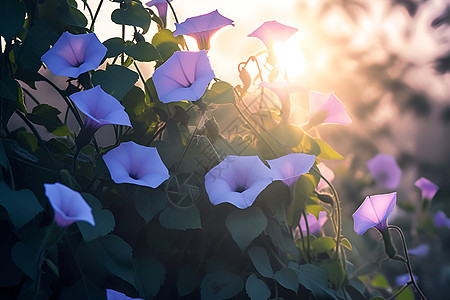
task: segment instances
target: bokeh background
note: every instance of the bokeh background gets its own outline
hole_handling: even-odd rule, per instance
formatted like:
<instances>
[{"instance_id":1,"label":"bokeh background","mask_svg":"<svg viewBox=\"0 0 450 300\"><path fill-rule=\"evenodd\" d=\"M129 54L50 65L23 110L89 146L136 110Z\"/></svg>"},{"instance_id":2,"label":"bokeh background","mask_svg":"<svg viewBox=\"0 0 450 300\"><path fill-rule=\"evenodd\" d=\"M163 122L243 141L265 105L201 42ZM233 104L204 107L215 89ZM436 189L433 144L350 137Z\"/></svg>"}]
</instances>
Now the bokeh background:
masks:
<instances>
[{"instance_id":1,"label":"bokeh background","mask_svg":"<svg viewBox=\"0 0 450 300\"><path fill-rule=\"evenodd\" d=\"M172 4L180 21L218 9L221 14L235 21L235 27L227 26L214 36L209 54L216 76L234 85L240 84L237 65L264 49L264 45L257 39L246 36L266 21L273 20L300 29L284 46L278 46L277 56L290 81L300 84L306 89L326 92L334 91L344 104L353 122L350 126L326 125L310 133L322 137L346 158L342 161L326 162L337 174L334 182L343 203L344 217L344 233L354 245L348 256L357 269L368 262L379 261L384 257L380 236L370 231L361 237L354 233L351 215L367 195L390 192L374 182L365 164L377 153L389 154L395 157L403 172L401 184L397 190L399 205L389 222L402 227L406 233L408 246L415 247L424 243L431 247L426 257L413 257L413 267L423 289L430 299L450 299L450 228L434 228L431 220L436 211L441 210L450 214L450 0L286 0L279 1L267 0L174 0ZM95 29L102 42L119 34L121 27L111 22L110 13L119 4L105 0ZM423 212L419 191L413 183L423 175L441 187L427 211ZM308 105L308 93L298 93L292 97L293 112L292 121L300 125L306 120ZM380 263L377 270L385 274L391 287L395 288L395 276L406 273L403 264L390 261ZM139 65L145 77L150 77L153 71L152 62ZM173 14L168 11L168 29L175 30ZM195 41L187 39L190 50L196 49ZM89 0L91 7L97 7L98 0ZM148 34L149 39L157 31L154 27ZM132 40L132 32L126 32L126 37ZM256 91L257 87L253 84L249 91ZM393 291L385 287L386 294Z\"/></svg>"}]
</instances>

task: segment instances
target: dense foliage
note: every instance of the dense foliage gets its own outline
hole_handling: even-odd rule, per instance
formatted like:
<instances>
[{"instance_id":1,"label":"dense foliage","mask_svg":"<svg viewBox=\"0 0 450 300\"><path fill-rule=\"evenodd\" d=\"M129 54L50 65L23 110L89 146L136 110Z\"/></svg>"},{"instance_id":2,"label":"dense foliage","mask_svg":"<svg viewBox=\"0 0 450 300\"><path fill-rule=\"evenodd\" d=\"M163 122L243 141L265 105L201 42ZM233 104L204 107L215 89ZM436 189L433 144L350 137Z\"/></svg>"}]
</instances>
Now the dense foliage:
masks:
<instances>
[{"instance_id":1,"label":"dense foliage","mask_svg":"<svg viewBox=\"0 0 450 300\"><path fill-rule=\"evenodd\" d=\"M166 9L173 11L170 1L150 1L150 8L137 0L115 0L117 7L111 14L111 21L122 26L122 32L100 44L94 33L94 25L103 1L94 10L86 0L78 7L75 0L2 0L0 4L0 33L2 40L0 87L0 226L2 232L0 294L3 299L115 299L114 291L146 299L270 299L362 299L395 294L411 300L414 292L421 293L411 272L408 254L400 256L392 242L386 220L395 205L396 193L368 197L355 215L355 231L360 235L373 226L381 232L387 257L407 263L411 275L392 292L376 262L356 267L345 256L352 251L352 245L342 233L341 201L321 166L322 160L338 160L344 158L313 131L320 124L351 124L350 119L337 95L310 92L310 116L302 127L290 123L290 93L306 93L301 85L283 80L273 49L273 42L288 39L297 29L273 21L266 23L249 35L261 40L268 49L245 60L238 67L241 84L234 86L216 77L208 58L210 35L234 22L216 12L178 22L176 32L166 29ZM390 189L396 188L389 176L396 176L390 160L388 171L381 168L387 164L378 162L372 174ZM113 128L107 143L97 144L95 133L104 126ZM182 35L190 35L197 39L200 51L189 51ZM148 63L155 66L154 76L145 79L139 67ZM34 94L44 85L53 89L52 100ZM382 207L372 204L373 212L362 211L374 199L384 199ZM255 75L246 69L254 63L259 71ZM123 40L126 32L134 32L134 40ZM147 34L150 27L157 29L150 42ZM10 121L20 122L21 127L10 130ZM48 68L55 76L48 78L43 68ZM266 58L261 67L259 55ZM424 197L428 202L435 195ZM56 82L62 76L66 81Z\"/></svg>"}]
</instances>

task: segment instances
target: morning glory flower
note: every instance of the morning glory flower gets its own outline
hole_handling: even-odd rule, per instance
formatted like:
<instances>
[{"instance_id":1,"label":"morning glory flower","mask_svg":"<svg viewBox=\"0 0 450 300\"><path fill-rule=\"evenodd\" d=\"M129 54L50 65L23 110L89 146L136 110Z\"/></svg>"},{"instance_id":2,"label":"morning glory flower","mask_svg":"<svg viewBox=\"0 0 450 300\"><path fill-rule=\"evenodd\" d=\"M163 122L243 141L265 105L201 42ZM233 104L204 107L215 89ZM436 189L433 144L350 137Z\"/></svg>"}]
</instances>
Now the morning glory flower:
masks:
<instances>
[{"instance_id":1,"label":"morning glory flower","mask_svg":"<svg viewBox=\"0 0 450 300\"><path fill-rule=\"evenodd\" d=\"M247 36L251 37L255 37L261 40L265 45L270 52L273 48L274 43L287 41L290 37L298 31L298 29L293 27L288 26L280 23L276 21L266 21L259 27L254 31Z\"/></svg>"},{"instance_id":2,"label":"morning glory flower","mask_svg":"<svg viewBox=\"0 0 450 300\"><path fill-rule=\"evenodd\" d=\"M394 189L398 187L400 183L402 172L400 168L397 164L394 157L389 155L382 154L378 154L370 160L367 164L370 172L374 178L377 183L383 186L388 189Z\"/></svg>"},{"instance_id":3,"label":"morning glory flower","mask_svg":"<svg viewBox=\"0 0 450 300\"><path fill-rule=\"evenodd\" d=\"M422 194L422 198L425 199L431 200L434 196L439 188L438 186L429 180L423 177L420 178L413 184L421 190Z\"/></svg>"},{"instance_id":4,"label":"morning glory flower","mask_svg":"<svg viewBox=\"0 0 450 300\"><path fill-rule=\"evenodd\" d=\"M173 54L166 62L156 69L153 75L153 81L159 98L161 102L166 103L180 101L195 101L201 98L205 92L208 85L215 76L205 50L196 52L178 51Z\"/></svg>"},{"instance_id":5,"label":"morning glory flower","mask_svg":"<svg viewBox=\"0 0 450 300\"><path fill-rule=\"evenodd\" d=\"M66 227L77 221L84 221L89 223L93 226L95 226L95 222L90 207L79 193L60 183L49 184L44 183L45 194L54 210L54 219L57 225L61 227Z\"/></svg>"},{"instance_id":6,"label":"morning glory flower","mask_svg":"<svg viewBox=\"0 0 450 300\"><path fill-rule=\"evenodd\" d=\"M167 14L168 4L166 0L153 0L146 3L146 6L150 7L152 6L156 6L159 16L163 23L163 25L165 28L167 24L166 22L167 18ZM172 2L174 0L169 0L169 2Z\"/></svg>"},{"instance_id":7,"label":"morning glory flower","mask_svg":"<svg viewBox=\"0 0 450 300\"><path fill-rule=\"evenodd\" d=\"M310 213L306 213L307 217L308 225L310 234L314 234L320 232L321 229L327 220L327 213L324 211L320 211L319 214L319 218L317 219L314 215ZM299 226L304 234L308 233L307 232L307 229L305 220L303 216L302 216L300 220Z\"/></svg>"},{"instance_id":8,"label":"morning glory flower","mask_svg":"<svg viewBox=\"0 0 450 300\"><path fill-rule=\"evenodd\" d=\"M309 103L311 118L309 124L311 127L322 124L337 124L348 125L352 122L350 118L345 111L344 104L337 98L333 92L329 94L322 93L314 91L311 91L309 95Z\"/></svg>"},{"instance_id":9,"label":"morning glory flower","mask_svg":"<svg viewBox=\"0 0 450 300\"><path fill-rule=\"evenodd\" d=\"M209 171L205 176L205 187L211 203L215 205L225 202L230 203L241 209L245 209L253 204L256 198L272 181L272 171L256 156L239 156L229 155L220 163Z\"/></svg>"},{"instance_id":10,"label":"morning glory flower","mask_svg":"<svg viewBox=\"0 0 450 300\"><path fill-rule=\"evenodd\" d=\"M315 161L315 155L311 155L302 153L291 153L284 156L271 160L267 160L272 172L273 176L273 180L281 180L285 185L290 186L296 183L296 182L301 175L308 173Z\"/></svg>"},{"instance_id":11,"label":"morning glory flower","mask_svg":"<svg viewBox=\"0 0 450 300\"><path fill-rule=\"evenodd\" d=\"M186 19L185 21L179 24L175 23L176 29L174 32L174 36L183 35L187 35L192 37L196 39L198 46L200 50L208 50L210 47L210 40L213 34L217 32L220 29L228 25L234 26L234 21L225 17L216 10L209 13Z\"/></svg>"},{"instance_id":12,"label":"morning glory flower","mask_svg":"<svg viewBox=\"0 0 450 300\"><path fill-rule=\"evenodd\" d=\"M322 175L324 177L330 182L332 182L334 180L335 176L334 172L328 167L323 163L319 163L317 166L317 167ZM318 184L317 191L320 191L329 185L321 178Z\"/></svg>"},{"instance_id":13,"label":"morning glory flower","mask_svg":"<svg viewBox=\"0 0 450 300\"><path fill-rule=\"evenodd\" d=\"M443 211L438 211L434 216L433 221L434 225L438 228L445 227L450 228L450 220Z\"/></svg>"},{"instance_id":14,"label":"morning glory flower","mask_svg":"<svg viewBox=\"0 0 450 300\"><path fill-rule=\"evenodd\" d=\"M133 298L129 297L123 293L121 293L117 291L109 289L106 289L106 294L107 300L144 300L141 298Z\"/></svg>"},{"instance_id":15,"label":"morning glory flower","mask_svg":"<svg viewBox=\"0 0 450 300\"><path fill-rule=\"evenodd\" d=\"M409 273L405 273L407 274L400 275L395 277L395 281L397 286L403 286L407 284L410 280L410 276ZM414 280L417 281L418 281L418 277L417 276L413 274Z\"/></svg>"},{"instance_id":16,"label":"morning glory flower","mask_svg":"<svg viewBox=\"0 0 450 300\"><path fill-rule=\"evenodd\" d=\"M357 234L361 235L365 232L370 228L374 227L380 231L384 231L387 230L387 218L394 208L396 204L396 200L397 192L392 192L394 193L375 195L366 197L364 201L361 205L353 215L354 221L354 229Z\"/></svg>"},{"instance_id":17,"label":"morning glory flower","mask_svg":"<svg viewBox=\"0 0 450 300\"><path fill-rule=\"evenodd\" d=\"M260 83L259 82L258 86L263 87L265 87L269 89L274 93L281 99L289 98L290 94L292 93L305 91L305 90L301 85L294 83L285 81L277 82L266 82L264 81Z\"/></svg>"},{"instance_id":18,"label":"morning glory flower","mask_svg":"<svg viewBox=\"0 0 450 300\"><path fill-rule=\"evenodd\" d=\"M82 34L74 35L68 32L64 32L50 50L49 50L41 57L41 61L44 62L54 75L76 78L81 74L98 68L107 51L107 49L98 39L95 33Z\"/></svg>"},{"instance_id":19,"label":"morning glory flower","mask_svg":"<svg viewBox=\"0 0 450 300\"><path fill-rule=\"evenodd\" d=\"M162 183L170 177L168 170L161 159L156 148L143 146L130 141L122 143L102 157L110 173L112 180L116 183L127 183L156 188Z\"/></svg>"},{"instance_id":20,"label":"morning glory flower","mask_svg":"<svg viewBox=\"0 0 450 300\"><path fill-rule=\"evenodd\" d=\"M73 101L80 111L86 115L85 127L91 127L95 130L104 125L111 125L109 124L131 126L128 114L126 113L124 108L117 99L102 90L103 89L99 85L91 89L75 93L70 96Z\"/></svg>"},{"instance_id":21,"label":"morning glory flower","mask_svg":"<svg viewBox=\"0 0 450 300\"><path fill-rule=\"evenodd\" d=\"M409 249L408 252L410 255L414 255L424 257L429 253L430 247L428 244L421 244L415 248Z\"/></svg>"}]
</instances>

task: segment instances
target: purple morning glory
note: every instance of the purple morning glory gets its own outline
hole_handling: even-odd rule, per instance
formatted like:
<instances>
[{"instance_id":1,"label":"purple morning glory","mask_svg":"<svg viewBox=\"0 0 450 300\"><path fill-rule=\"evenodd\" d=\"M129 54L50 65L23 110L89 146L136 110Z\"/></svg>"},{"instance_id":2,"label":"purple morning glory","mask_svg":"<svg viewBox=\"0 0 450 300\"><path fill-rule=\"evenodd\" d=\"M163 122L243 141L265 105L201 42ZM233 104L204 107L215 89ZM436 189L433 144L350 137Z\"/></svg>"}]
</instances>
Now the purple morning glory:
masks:
<instances>
[{"instance_id":1,"label":"purple morning glory","mask_svg":"<svg viewBox=\"0 0 450 300\"><path fill-rule=\"evenodd\" d=\"M337 98L333 92L329 94L322 93L314 91L311 91L309 95L309 103L310 111L311 115L310 124L315 126L322 124L337 124L348 125L352 122L350 118L345 111L344 104Z\"/></svg>"},{"instance_id":2,"label":"purple morning glory","mask_svg":"<svg viewBox=\"0 0 450 300\"><path fill-rule=\"evenodd\" d=\"M332 182L334 180L335 176L334 172L328 167L323 163L319 163L317 166L317 167L322 175L324 177L330 182ZM318 184L317 191L319 191L323 189L329 185L321 178Z\"/></svg>"},{"instance_id":3,"label":"purple morning glory","mask_svg":"<svg viewBox=\"0 0 450 300\"><path fill-rule=\"evenodd\" d=\"M424 257L429 253L430 247L428 244L421 244L415 248L409 249L408 252L410 255L414 255Z\"/></svg>"},{"instance_id":4,"label":"purple morning glory","mask_svg":"<svg viewBox=\"0 0 450 300\"><path fill-rule=\"evenodd\" d=\"M259 82L258 86L263 87L265 87L269 89L274 93L281 99L288 99L290 94L292 93L305 91L305 89L300 85L293 83L284 81L278 82L266 82L264 81L260 83Z\"/></svg>"},{"instance_id":5,"label":"purple morning glory","mask_svg":"<svg viewBox=\"0 0 450 300\"><path fill-rule=\"evenodd\" d=\"M450 220L443 211L438 211L434 216L433 221L434 225L438 228L445 227L450 228Z\"/></svg>"},{"instance_id":6,"label":"purple morning glory","mask_svg":"<svg viewBox=\"0 0 450 300\"><path fill-rule=\"evenodd\" d=\"M431 200L434 196L439 188L438 186L429 180L423 177L420 178L413 184L421 190L422 194L422 198L425 199Z\"/></svg>"},{"instance_id":7,"label":"purple morning glory","mask_svg":"<svg viewBox=\"0 0 450 300\"><path fill-rule=\"evenodd\" d=\"M102 90L99 85L91 89L75 93L70 96L73 101L80 111L86 115L86 121L84 126L93 128L94 131L102 126L111 124L120 125L131 126L128 114L126 113L124 108L117 99Z\"/></svg>"},{"instance_id":8,"label":"purple morning glory","mask_svg":"<svg viewBox=\"0 0 450 300\"><path fill-rule=\"evenodd\" d=\"M302 153L291 153L284 156L274 159L266 161L269 165L273 174L273 180L281 180L285 185L290 186L296 183L296 182L300 176L308 172L311 168L315 161L315 155L311 155Z\"/></svg>"},{"instance_id":9,"label":"purple morning glory","mask_svg":"<svg viewBox=\"0 0 450 300\"><path fill-rule=\"evenodd\" d=\"M375 195L366 197L364 201L361 205L353 215L354 221L354 229L357 234L361 235L365 232L370 228L374 227L378 229L379 231L383 231L387 229L387 218L394 208L396 204L396 200L397 192L392 192L394 193Z\"/></svg>"},{"instance_id":10,"label":"purple morning glory","mask_svg":"<svg viewBox=\"0 0 450 300\"><path fill-rule=\"evenodd\" d=\"M405 273L407 274L400 275L395 277L395 281L397 286L403 286L407 284L410 280L410 276L409 273ZM417 276L413 274L414 280L417 281L418 281L418 277Z\"/></svg>"},{"instance_id":11,"label":"purple morning glory","mask_svg":"<svg viewBox=\"0 0 450 300\"><path fill-rule=\"evenodd\" d=\"M63 227L68 226L77 221L84 221L89 223L93 226L95 226L95 222L90 207L79 193L60 183L48 184L44 184L45 194L54 210L54 219L58 226Z\"/></svg>"},{"instance_id":12,"label":"purple morning glory","mask_svg":"<svg viewBox=\"0 0 450 300\"><path fill-rule=\"evenodd\" d=\"M98 39L95 33L82 34L74 35L68 32L64 32L50 50L49 50L41 57L41 61L44 62L54 75L76 78L81 74L98 68L107 51L107 49Z\"/></svg>"},{"instance_id":13,"label":"purple morning glory","mask_svg":"<svg viewBox=\"0 0 450 300\"><path fill-rule=\"evenodd\" d=\"M225 202L230 203L241 209L245 209L253 204L256 198L272 181L272 171L256 156L239 156L229 155L220 163L209 171L205 176L205 187L211 203L215 205Z\"/></svg>"},{"instance_id":14,"label":"purple morning glory","mask_svg":"<svg viewBox=\"0 0 450 300\"><path fill-rule=\"evenodd\" d=\"M309 232L312 234L318 233L327 220L327 213L324 211L320 211L319 214L319 218L317 219L314 215L310 213L306 213L307 217ZM307 232L307 229L305 220L303 216L302 216L300 220L299 226L304 234L308 233Z\"/></svg>"},{"instance_id":15,"label":"purple morning glory","mask_svg":"<svg viewBox=\"0 0 450 300\"><path fill-rule=\"evenodd\" d=\"M370 160L367 164L370 172L374 178L377 183L383 186L388 189L394 189L398 187L400 183L402 172L400 168L397 164L394 157L389 155L382 154L378 154Z\"/></svg>"},{"instance_id":16,"label":"purple morning glory","mask_svg":"<svg viewBox=\"0 0 450 300\"><path fill-rule=\"evenodd\" d=\"M251 37L255 37L261 40L265 45L270 52L273 47L273 44L279 42L284 42L299 30L297 28L291 27L280 23L276 21L266 21L259 27L254 31L247 36Z\"/></svg>"},{"instance_id":17,"label":"purple morning glory","mask_svg":"<svg viewBox=\"0 0 450 300\"><path fill-rule=\"evenodd\" d=\"M216 10L209 13L186 19L185 21L179 24L175 24L176 28L174 32L174 36L183 35L188 35L196 39L198 46L200 50L208 50L210 47L210 40L213 34L217 32L220 29L228 25L234 26L234 21L225 17Z\"/></svg>"},{"instance_id":18,"label":"purple morning glory","mask_svg":"<svg viewBox=\"0 0 450 300\"><path fill-rule=\"evenodd\" d=\"M196 52L178 51L173 54L166 62L156 69L153 75L153 81L159 98L161 102L166 103L178 101L195 101L202 97L205 92L208 85L215 76L210 64L207 54L205 50Z\"/></svg>"},{"instance_id":19,"label":"purple morning glory","mask_svg":"<svg viewBox=\"0 0 450 300\"><path fill-rule=\"evenodd\" d=\"M107 300L144 300L141 298L133 298L129 297L123 293L121 293L117 291L109 289L106 289L106 296Z\"/></svg>"},{"instance_id":20,"label":"purple morning glory","mask_svg":"<svg viewBox=\"0 0 450 300\"><path fill-rule=\"evenodd\" d=\"M170 177L168 170L161 159L156 148L143 146L130 141L121 144L103 156L103 159L111 175L112 180L116 183L128 183L155 188Z\"/></svg>"},{"instance_id":21,"label":"purple morning glory","mask_svg":"<svg viewBox=\"0 0 450 300\"><path fill-rule=\"evenodd\" d=\"M168 4L166 0L153 0L146 3L146 6L150 7L152 6L156 6L159 16L163 23L164 28L167 24L166 22L167 18L167 14ZM169 2L172 2L172 0L169 0Z\"/></svg>"}]
</instances>

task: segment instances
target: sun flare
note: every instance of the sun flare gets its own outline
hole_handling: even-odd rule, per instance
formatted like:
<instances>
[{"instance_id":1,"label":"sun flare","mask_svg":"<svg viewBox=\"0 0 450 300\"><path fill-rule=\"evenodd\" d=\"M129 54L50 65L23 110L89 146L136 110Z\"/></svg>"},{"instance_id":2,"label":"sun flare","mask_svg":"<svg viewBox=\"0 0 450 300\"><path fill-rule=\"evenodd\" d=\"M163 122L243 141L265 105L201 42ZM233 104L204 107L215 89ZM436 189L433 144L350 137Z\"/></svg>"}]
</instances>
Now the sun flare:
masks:
<instances>
[{"instance_id":1,"label":"sun flare","mask_svg":"<svg viewBox=\"0 0 450 300\"><path fill-rule=\"evenodd\" d=\"M274 49L276 57L280 66L280 73L283 77L285 71L289 77L300 77L305 75L306 61L301 44L301 36L298 34L296 34L286 42L282 43L277 43L274 45Z\"/></svg>"}]
</instances>

